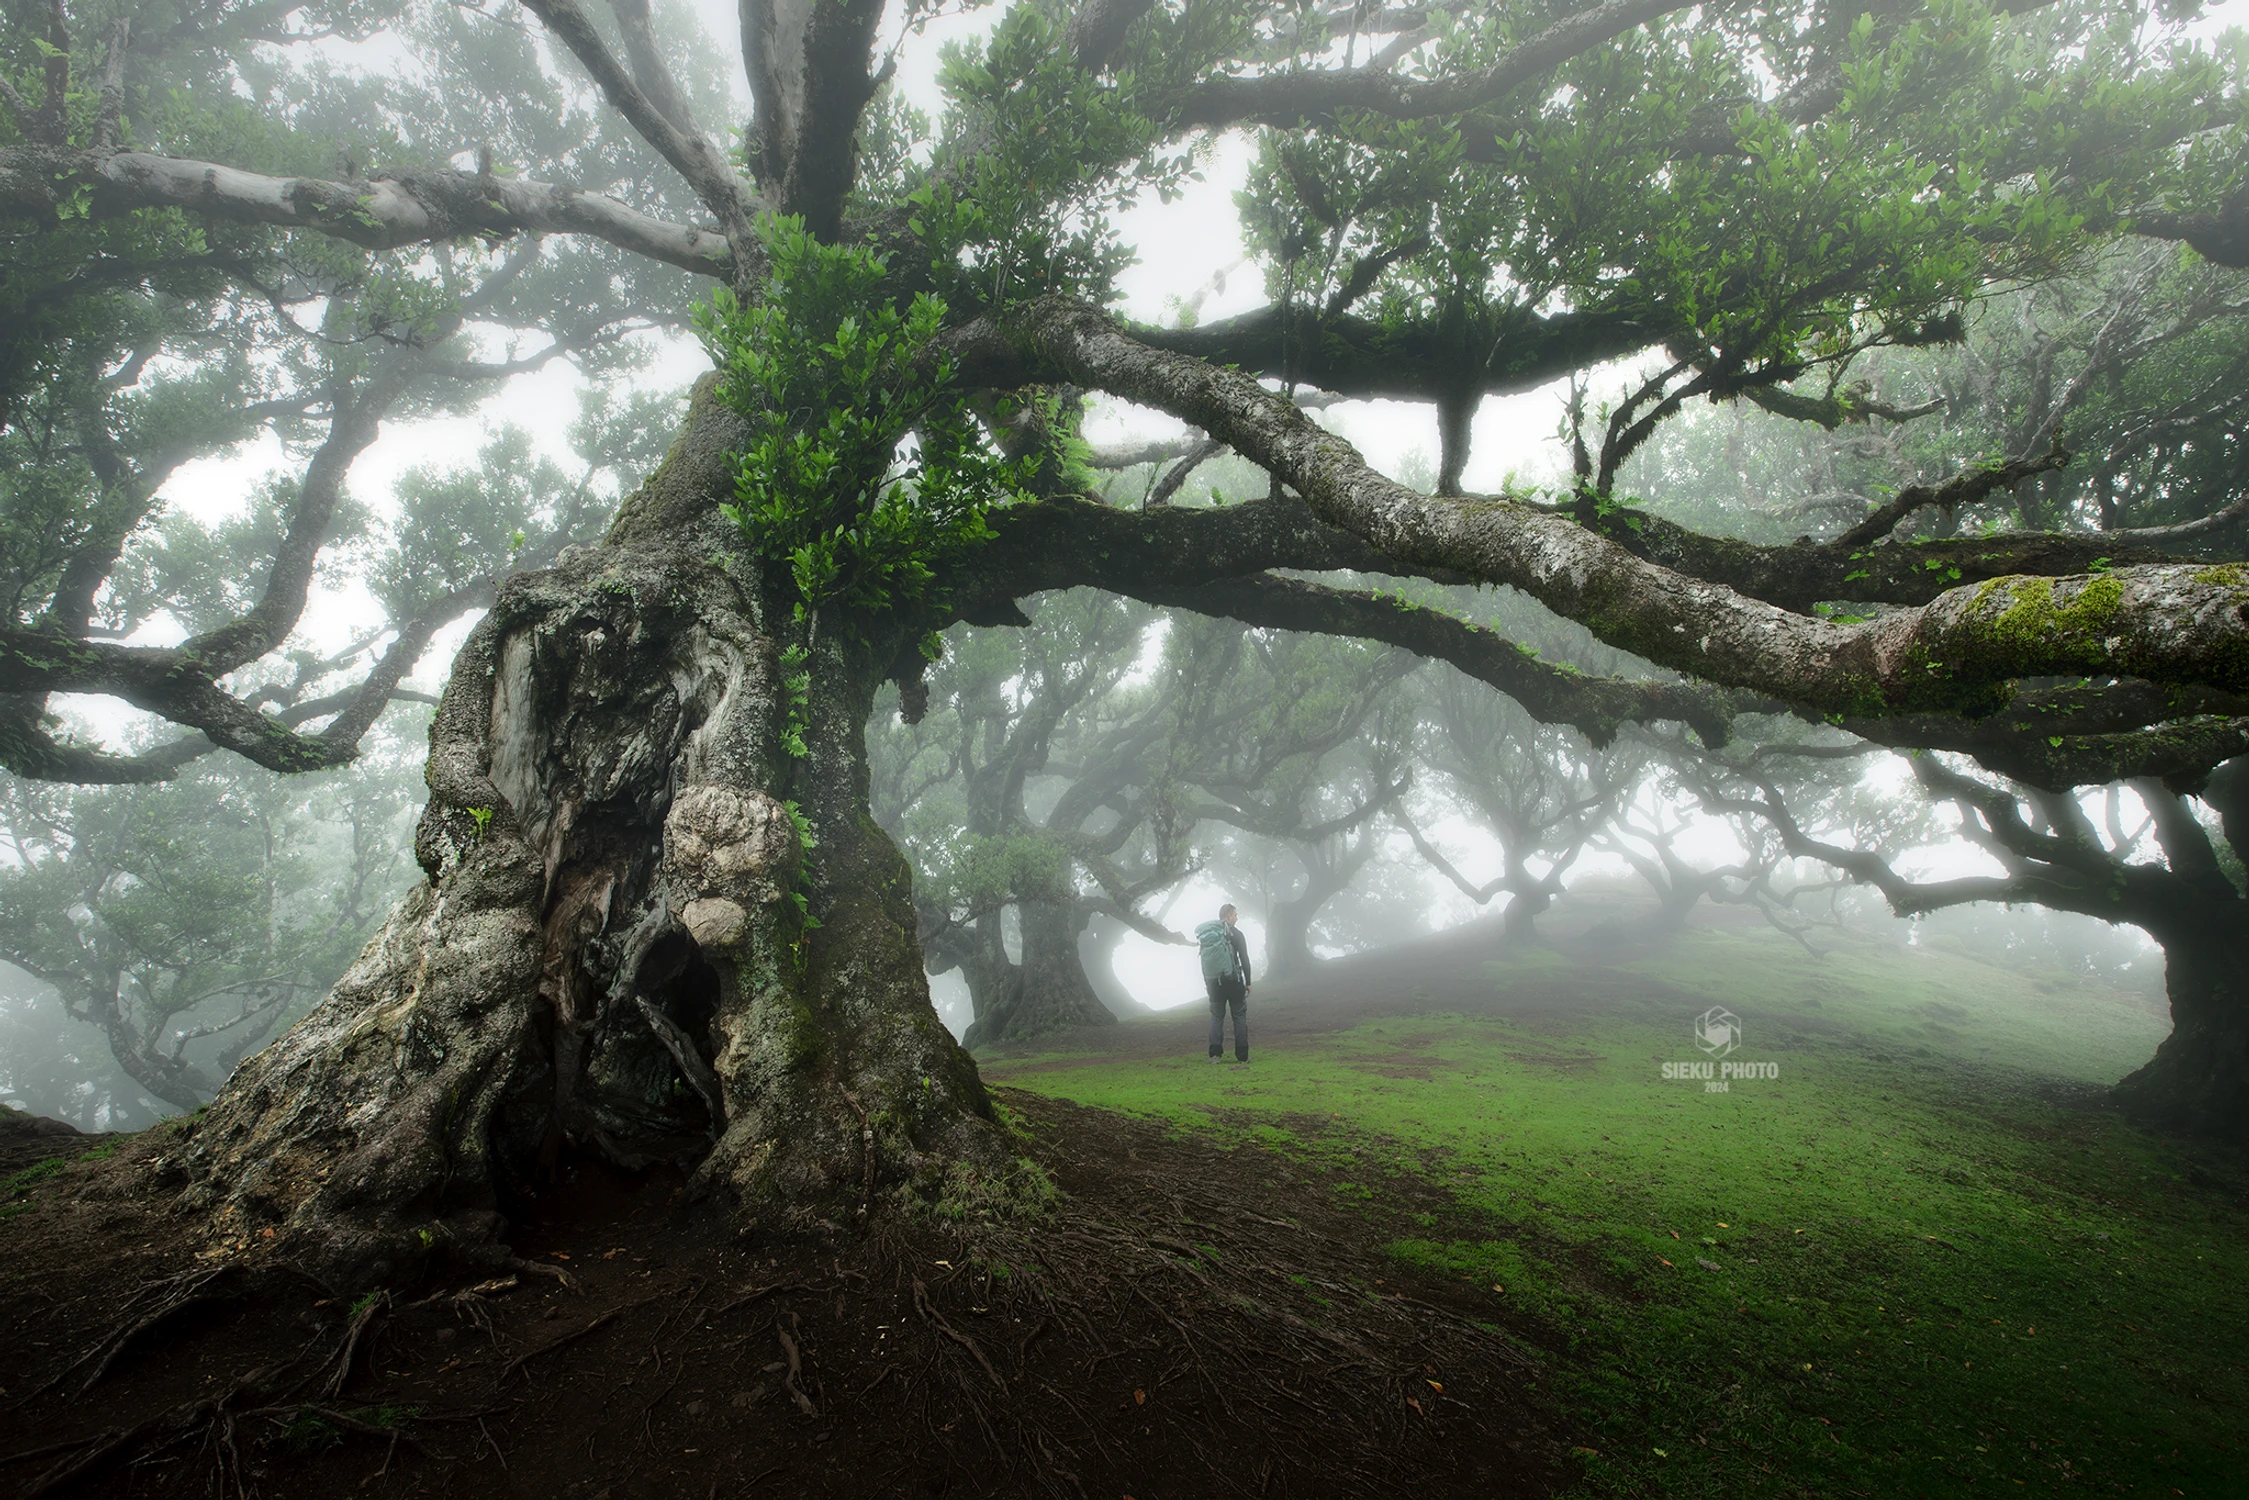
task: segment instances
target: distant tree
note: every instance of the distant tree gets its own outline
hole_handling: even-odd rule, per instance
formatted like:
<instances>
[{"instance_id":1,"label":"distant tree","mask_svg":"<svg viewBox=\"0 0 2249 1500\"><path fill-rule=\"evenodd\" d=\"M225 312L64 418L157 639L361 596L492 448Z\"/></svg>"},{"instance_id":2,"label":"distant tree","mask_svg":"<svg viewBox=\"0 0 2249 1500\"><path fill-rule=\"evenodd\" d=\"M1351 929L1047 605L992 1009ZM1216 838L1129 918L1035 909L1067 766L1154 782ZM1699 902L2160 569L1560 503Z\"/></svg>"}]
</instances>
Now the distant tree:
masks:
<instances>
[{"instance_id":1,"label":"distant tree","mask_svg":"<svg viewBox=\"0 0 2249 1500\"><path fill-rule=\"evenodd\" d=\"M1201 862L1220 874L1236 872L1256 890L1265 937L1264 969L1274 979L1303 973L1316 963L1312 937L1323 910L1350 886L1382 848L1385 816L1407 789L1416 726L1397 686L1419 664L1409 653L1353 641L1266 631L1241 632L1225 622L1182 621L1179 628L1240 639L1239 648L1213 690L1214 712L1199 739L1187 747L1179 777L1194 788L1184 808L1198 826L1197 842L1210 850Z\"/></svg>"},{"instance_id":2,"label":"distant tree","mask_svg":"<svg viewBox=\"0 0 2249 1500\"><path fill-rule=\"evenodd\" d=\"M1623 860L1656 898L1657 909L1648 925L1657 934L1674 934L1683 929L1700 903L1748 906L1818 957L1820 951L1805 936L1812 922L1803 905L1807 895L1834 890L1836 882L1803 881L1787 868L1792 862L1781 839L1759 819L1738 815L1724 820L1740 851L1737 857L1723 864L1698 863L1679 852L1680 838L1703 829L1700 821L1678 803L1676 782L1658 772L1641 781L1625 804L1593 835L1592 848Z\"/></svg>"},{"instance_id":3,"label":"distant tree","mask_svg":"<svg viewBox=\"0 0 2249 1500\"><path fill-rule=\"evenodd\" d=\"M491 602L500 574L553 553L510 541L482 489L528 479L525 450L486 456L515 470L413 497L395 535L350 548L368 518L347 493L350 470L386 424L467 407L514 378L561 362L614 378L644 360L631 335L685 324L686 278L678 271L574 240L442 238L399 253L372 226L389 180L359 180L356 163L414 155L424 141L482 142L477 181L494 195L511 154L534 154L593 180L646 174L654 158L618 121L576 113L545 82L530 35L477 21L449 6L205 4L190 0L15 8L0 38L0 459L0 626L13 632L0 656L0 764L22 776L101 783L155 781L219 747L283 772L343 764L442 628ZM290 465L230 520L210 529L166 506L167 486L193 460L230 453L263 434L278 439ZM384 614L361 651L311 666L294 635L317 585L368 566ZM121 755L67 733L46 707L55 692L110 693L187 731ZM421 59L414 80L365 78L321 64L312 44L387 32ZM318 206L276 190L269 214L228 204L231 187L263 171L302 184L334 170L346 180ZM677 408L609 399L590 418L653 427L659 457ZM169 176L178 160L214 153L243 176ZM339 233L293 235L271 223L302 213ZM177 645L137 644L151 631L182 636ZM294 675L295 697L277 701L275 683Z\"/></svg>"},{"instance_id":4,"label":"distant tree","mask_svg":"<svg viewBox=\"0 0 2249 1500\"><path fill-rule=\"evenodd\" d=\"M974 1019L967 1038L970 1046L1081 1024L1107 1024L1116 1018L1097 996L1084 968L1078 944L1087 916L1081 855L1090 853L1085 824L1118 791L1112 763L1080 774L1042 796L1038 782L1052 783L1057 740L1100 763L1101 701L1136 662L1151 616L1112 597L1080 593L1049 597L1028 630L961 642L931 676L928 709L917 730L877 728L874 759L900 768L884 780L894 785L936 756L947 775L923 775L913 797L876 811L917 859L923 940L933 974L960 969L968 983ZM1007 954L1007 920L1012 914L1020 940L1020 962Z\"/></svg>"},{"instance_id":5,"label":"distant tree","mask_svg":"<svg viewBox=\"0 0 2249 1500\"><path fill-rule=\"evenodd\" d=\"M415 747L399 734L351 768L300 779L204 763L161 785L78 789L0 778L0 823L9 857L0 872L0 958L53 990L69 1019L97 1030L115 1064L150 1096L177 1112L207 1104L237 1062L325 993L356 955L405 882L412 819L418 807ZM47 1099L71 1091L50 1076L40 1090ZM138 1111L112 1103L108 1118L130 1120ZM88 1082L106 1071L89 1063Z\"/></svg>"},{"instance_id":6,"label":"distant tree","mask_svg":"<svg viewBox=\"0 0 2249 1500\"><path fill-rule=\"evenodd\" d=\"M1482 691L1453 671L1438 671L1429 687L1430 733L1425 754L1450 794L1439 806L1460 811L1493 842L1501 867L1488 881L1473 881L1410 817L1398 819L1424 860L1472 901L1482 906L1503 893L1510 898L1501 920L1509 938L1527 938L1563 888L1565 875L1619 813L1646 771L1643 757L1629 744L1596 751L1574 730L1540 725L1509 702Z\"/></svg>"},{"instance_id":7,"label":"distant tree","mask_svg":"<svg viewBox=\"0 0 2249 1500\"><path fill-rule=\"evenodd\" d=\"M2100 796L2053 792L1977 773L1934 754L1912 757L1911 772L1923 796L1958 819L1950 832L1986 853L1999 871L1928 880L1900 870L1901 857L1931 837L1901 838L1889 812L1870 827L1855 800L1792 798L1766 758L1706 761L1706 802L1715 810L1757 817L1772 826L1792 856L1820 860L1877 891L1899 915L1916 915L1974 903L2033 904L2141 928L2164 949L2173 1028L2153 1059L2117 1085L2118 1098L2144 1118L2178 1127L2203 1128L2244 1107L2233 1087L2237 983L2249 956L2249 757L2226 762L2186 793L2157 778L2137 778Z\"/></svg>"},{"instance_id":8,"label":"distant tree","mask_svg":"<svg viewBox=\"0 0 2249 1500\"><path fill-rule=\"evenodd\" d=\"M0 970L0 1101L32 1114L62 1120L85 1132L139 1129L159 1122L172 1108L152 1097L118 1066L104 1036L71 1020L58 994L32 977L13 970Z\"/></svg>"},{"instance_id":9,"label":"distant tree","mask_svg":"<svg viewBox=\"0 0 2249 1500\"><path fill-rule=\"evenodd\" d=\"M118 1066L146 1093L177 1111L206 1104L238 1060L330 988L405 884L422 746L395 733L364 766L293 785L243 761L184 759L170 784L131 781L107 791L0 778L0 830L14 857L0 873L0 956L55 988L70 1019L98 1028ZM346 536L342 546L391 620L443 621L492 594L510 562L539 564L591 530L613 503L615 475L655 461L647 446L676 400L648 395L619 402L591 395L570 431L580 464L571 471L533 453L526 433L498 430L467 469L410 468L399 482L397 519L377 533ZM281 520L270 507L211 526L182 514L163 518L123 560L109 587L127 617L160 610L189 632L214 627L249 606L256 560L272 545ZM321 691L381 638L379 628L328 652L304 649L244 675L266 681L241 695L285 725L308 722L362 699L358 688ZM434 704L434 696L393 683L384 698Z\"/></svg>"},{"instance_id":10,"label":"distant tree","mask_svg":"<svg viewBox=\"0 0 2249 1500\"><path fill-rule=\"evenodd\" d=\"M1378 815L1403 791L1410 724L1389 691L1415 663L1407 653L1148 610L1111 597L1082 592L1048 597L1021 632L959 634L929 677L926 716L910 727L879 708L869 736L874 813L915 862L924 945L932 973L963 972L974 1013L970 1046L1114 1018L1098 987L1116 938L1129 931L1169 945L1188 941L1145 908L1195 875L1236 880L1265 921L1268 972L1281 976L1310 966L1312 923L1379 847ZM1098 919L1105 929L1087 962L1087 932Z\"/></svg>"},{"instance_id":11,"label":"distant tree","mask_svg":"<svg viewBox=\"0 0 2249 1500\"><path fill-rule=\"evenodd\" d=\"M1625 462L1618 481L1668 519L1762 542L1847 535L1877 563L1892 557L1875 547L2006 530L2102 533L2103 545L2143 545L2222 555L2238 554L2249 515L2243 456L2249 425L2243 361L2249 358L2249 276L2163 244L2137 241L2090 256L2078 271L1984 299L1969 311L1958 343L1872 350L1830 369L1817 396L1766 390L1730 407L1685 411ZM1993 451L2029 452L2061 439L2084 459L1952 502L1897 514L1888 499L1921 488L1933 493Z\"/></svg>"}]
</instances>

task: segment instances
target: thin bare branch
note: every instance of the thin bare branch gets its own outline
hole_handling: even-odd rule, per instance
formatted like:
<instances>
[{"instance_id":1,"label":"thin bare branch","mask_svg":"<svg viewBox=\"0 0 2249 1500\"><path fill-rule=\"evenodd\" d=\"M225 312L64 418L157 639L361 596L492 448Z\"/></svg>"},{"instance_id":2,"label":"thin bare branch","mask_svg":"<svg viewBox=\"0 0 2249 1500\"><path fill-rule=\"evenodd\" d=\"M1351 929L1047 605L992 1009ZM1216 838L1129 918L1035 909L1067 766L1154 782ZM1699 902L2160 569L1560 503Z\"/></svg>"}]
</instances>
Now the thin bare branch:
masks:
<instances>
[{"instance_id":1,"label":"thin bare branch","mask_svg":"<svg viewBox=\"0 0 2249 1500\"><path fill-rule=\"evenodd\" d=\"M270 177L214 163L133 151L101 152L21 146L0 148L0 208L50 214L82 186L92 189L87 211L95 217L115 217L152 208L177 208L219 219L312 230L373 249L525 232L583 234L701 275L726 276L734 270L735 254L724 234L658 220L601 195L557 184L452 171L399 170L364 182Z\"/></svg>"},{"instance_id":2,"label":"thin bare branch","mask_svg":"<svg viewBox=\"0 0 2249 1500\"><path fill-rule=\"evenodd\" d=\"M753 199L716 147L700 132L676 126L631 77L574 0L522 0L525 4L580 61L610 104L682 176L724 228L729 242L738 247L749 242Z\"/></svg>"},{"instance_id":3,"label":"thin bare branch","mask_svg":"<svg viewBox=\"0 0 2249 1500\"><path fill-rule=\"evenodd\" d=\"M1934 507L1950 512L1974 503L1995 492L2009 490L2026 479L2064 467L2072 456L2057 443L2036 458L2012 458L1998 464L1973 467L1938 485L1910 485L1899 491L1894 497L1829 545L1840 548L1866 547L1886 537L1907 518L1923 508Z\"/></svg>"},{"instance_id":4,"label":"thin bare branch","mask_svg":"<svg viewBox=\"0 0 2249 1500\"><path fill-rule=\"evenodd\" d=\"M1343 110L1361 110L1401 120L1455 114L1495 100L1519 84L1538 78L1567 60L1663 15L1690 8L1686 0L1610 0L1561 21L1514 47L1479 72L1429 81L1405 80L1388 71L1387 64L1321 72L1278 71L1255 77L1217 77L1194 87L1174 117L1181 127L1215 129L1247 124L1284 128L1324 123Z\"/></svg>"}]
</instances>

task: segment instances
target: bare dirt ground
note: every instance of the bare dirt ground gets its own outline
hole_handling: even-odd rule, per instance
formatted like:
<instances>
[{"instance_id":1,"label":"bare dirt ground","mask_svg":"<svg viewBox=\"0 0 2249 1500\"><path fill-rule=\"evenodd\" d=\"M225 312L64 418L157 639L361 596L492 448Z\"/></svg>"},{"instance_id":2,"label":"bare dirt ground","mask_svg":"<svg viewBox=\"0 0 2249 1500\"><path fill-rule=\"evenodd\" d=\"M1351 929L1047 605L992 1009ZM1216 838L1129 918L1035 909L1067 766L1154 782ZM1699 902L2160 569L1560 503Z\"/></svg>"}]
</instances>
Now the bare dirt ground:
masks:
<instances>
[{"instance_id":1,"label":"bare dirt ground","mask_svg":"<svg viewBox=\"0 0 2249 1500\"><path fill-rule=\"evenodd\" d=\"M1573 1440L1547 1412L1538 1329L1493 1327L1450 1286L1419 1283L1382 1255L1378 1226L1296 1183L1290 1159L1250 1144L1220 1150L1148 1123L1005 1089L1000 1095L1064 1197L1044 1219L1000 1225L902 1219L787 1243L742 1240L711 1213L673 1207L674 1181L575 1167L540 1201L514 1241L522 1260L568 1274L444 1280L358 1299L338 1295L271 1256L199 1259L179 1218L121 1193L138 1149L56 1168L16 1191L0 1284L0 1495L797 1496L1539 1496L1571 1477ZM1447 1215L1444 1191L1402 1173L1385 1188L1391 1206ZM84 1151L98 1139L55 1137L42 1150Z\"/></svg>"}]
</instances>

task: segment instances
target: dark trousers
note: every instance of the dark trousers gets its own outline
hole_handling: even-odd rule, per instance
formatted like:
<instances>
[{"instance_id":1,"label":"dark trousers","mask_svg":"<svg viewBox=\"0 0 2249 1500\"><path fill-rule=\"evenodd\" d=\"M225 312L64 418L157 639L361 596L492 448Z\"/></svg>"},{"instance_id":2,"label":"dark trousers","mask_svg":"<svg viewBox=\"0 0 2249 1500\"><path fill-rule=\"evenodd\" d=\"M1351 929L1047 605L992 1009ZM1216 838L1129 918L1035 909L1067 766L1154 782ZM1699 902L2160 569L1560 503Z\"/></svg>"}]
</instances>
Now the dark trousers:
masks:
<instances>
[{"instance_id":1,"label":"dark trousers","mask_svg":"<svg viewBox=\"0 0 2249 1500\"><path fill-rule=\"evenodd\" d=\"M1248 1061L1248 1035L1246 1019L1246 990L1240 978L1233 974L1206 979L1210 1011L1209 1055L1214 1058L1223 1055L1225 1019L1229 1007L1232 1013L1237 1059L1244 1062Z\"/></svg>"}]
</instances>

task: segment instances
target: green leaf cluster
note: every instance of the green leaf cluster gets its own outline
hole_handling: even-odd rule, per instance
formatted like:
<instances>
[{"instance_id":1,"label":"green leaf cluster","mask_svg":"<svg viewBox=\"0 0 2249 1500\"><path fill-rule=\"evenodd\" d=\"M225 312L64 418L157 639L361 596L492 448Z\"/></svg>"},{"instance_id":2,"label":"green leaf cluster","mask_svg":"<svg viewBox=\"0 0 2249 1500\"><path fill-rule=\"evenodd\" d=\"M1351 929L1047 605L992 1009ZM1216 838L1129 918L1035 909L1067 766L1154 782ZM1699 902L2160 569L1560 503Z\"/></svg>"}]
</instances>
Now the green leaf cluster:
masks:
<instances>
[{"instance_id":1,"label":"green leaf cluster","mask_svg":"<svg viewBox=\"0 0 2249 1500\"><path fill-rule=\"evenodd\" d=\"M724 507L768 572L768 583L801 619L832 603L858 614L906 610L931 599L941 566L988 539L987 511L1020 495L1028 470L992 452L970 416L939 338L946 305L924 292L902 309L885 293L886 259L864 245L822 245L796 219L774 216L759 225L774 274L765 295L753 303L720 288L696 312L696 327L720 369L719 395L750 427L736 462L734 502Z\"/></svg>"}]
</instances>

